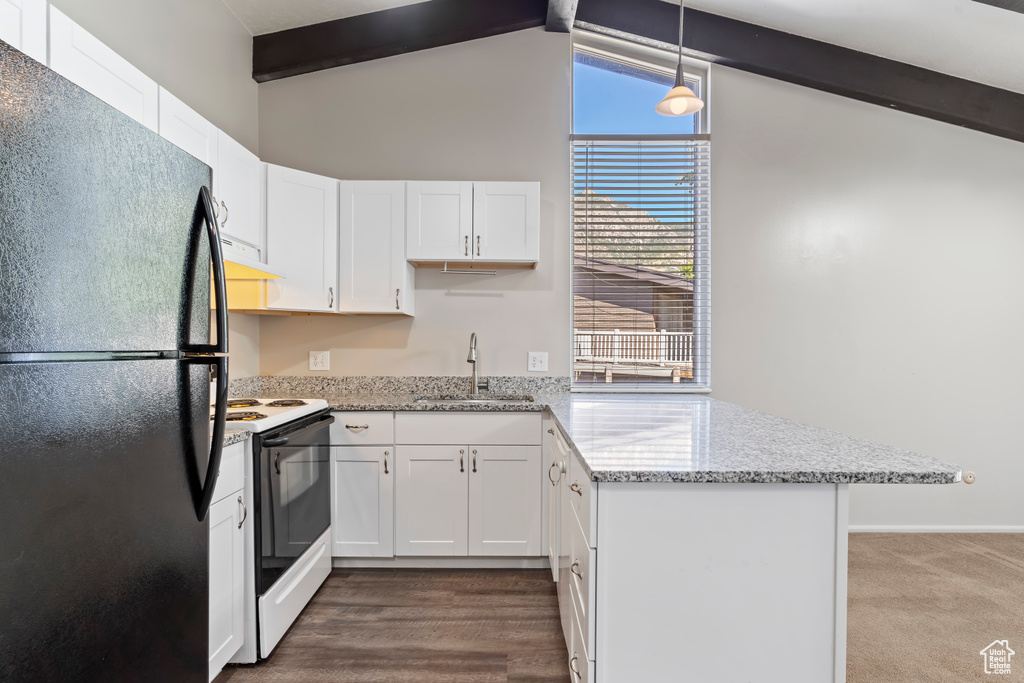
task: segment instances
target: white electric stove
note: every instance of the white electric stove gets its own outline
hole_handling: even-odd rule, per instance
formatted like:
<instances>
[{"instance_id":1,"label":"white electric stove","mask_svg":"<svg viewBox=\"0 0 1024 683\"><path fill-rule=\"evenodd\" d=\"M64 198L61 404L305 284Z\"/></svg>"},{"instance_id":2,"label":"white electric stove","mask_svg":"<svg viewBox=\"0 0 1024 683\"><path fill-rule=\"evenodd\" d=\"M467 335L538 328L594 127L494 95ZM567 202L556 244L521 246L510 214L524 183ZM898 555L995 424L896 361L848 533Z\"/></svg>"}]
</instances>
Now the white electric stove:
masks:
<instances>
[{"instance_id":1,"label":"white electric stove","mask_svg":"<svg viewBox=\"0 0 1024 683\"><path fill-rule=\"evenodd\" d=\"M300 398L240 398L228 400L227 427L244 428L256 434L266 431L328 408L328 403L322 399Z\"/></svg>"}]
</instances>

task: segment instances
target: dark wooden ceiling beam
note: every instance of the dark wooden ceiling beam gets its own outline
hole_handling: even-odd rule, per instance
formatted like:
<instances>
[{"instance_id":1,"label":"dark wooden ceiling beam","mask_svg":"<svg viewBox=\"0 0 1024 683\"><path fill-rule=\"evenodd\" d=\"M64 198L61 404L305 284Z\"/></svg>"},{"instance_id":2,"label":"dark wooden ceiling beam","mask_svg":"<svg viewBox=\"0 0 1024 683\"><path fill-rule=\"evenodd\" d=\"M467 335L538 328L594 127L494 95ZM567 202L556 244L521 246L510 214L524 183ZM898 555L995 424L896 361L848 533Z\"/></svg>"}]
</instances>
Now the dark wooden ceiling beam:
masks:
<instances>
[{"instance_id":1,"label":"dark wooden ceiling beam","mask_svg":"<svg viewBox=\"0 0 1024 683\"><path fill-rule=\"evenodd\" d=\"M708 13L685 8L683 54L703 60L918 115L1010 139L1024 142L1024 95L861 52ZM581 0L576 16L577 25L609 29L663 43L674 44L678 41L678 7L660 0Z\"/></svg>"},{"instance_id":2,"label":"dark wooden ceiling beam","mask_svg":"<svg viewBox=\"0 0 1024 683\"><path fill-rule=\"evenodd\" d=\"M254 37L253 42L253 77L258 83L335 67L546 25L548 14L548 0L433 0L415 4Z\"/></svg>"},{"instance_id":3,"label":"dark wooden ceiling beam","mask_svg":"<svg viewBox=\"0 0 1024 683\"><path fill-rule=\"evenodd\" d=\"M548 0L546 30L554 32L561 32L566 33L570 31L574 24L578 5L578 0Z\"/></svg>"}]
</instances>

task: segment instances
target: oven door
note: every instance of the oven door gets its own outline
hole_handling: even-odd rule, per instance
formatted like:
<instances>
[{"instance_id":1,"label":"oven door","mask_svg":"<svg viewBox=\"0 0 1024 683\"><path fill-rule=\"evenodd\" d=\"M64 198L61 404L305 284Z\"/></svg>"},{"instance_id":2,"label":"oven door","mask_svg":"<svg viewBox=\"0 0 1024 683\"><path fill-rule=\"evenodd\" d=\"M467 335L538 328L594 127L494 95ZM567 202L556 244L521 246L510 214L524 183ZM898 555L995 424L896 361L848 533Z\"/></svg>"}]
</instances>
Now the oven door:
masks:
<instances>
[{"instance_id":1,"label":"oven door","mask_svg":"<svg viewBox=\"0 0 1024 683\"><path fill-rule=\"evenodd\" d=\"M255 537L257 554L256 595L264 595L275 582L330 525L330 470L329 425L335 421L328 413L306 417L283 427L260 435L260 450L257 454L259 478L259 507L256 517Z\"/></svg>"}]
</instances>

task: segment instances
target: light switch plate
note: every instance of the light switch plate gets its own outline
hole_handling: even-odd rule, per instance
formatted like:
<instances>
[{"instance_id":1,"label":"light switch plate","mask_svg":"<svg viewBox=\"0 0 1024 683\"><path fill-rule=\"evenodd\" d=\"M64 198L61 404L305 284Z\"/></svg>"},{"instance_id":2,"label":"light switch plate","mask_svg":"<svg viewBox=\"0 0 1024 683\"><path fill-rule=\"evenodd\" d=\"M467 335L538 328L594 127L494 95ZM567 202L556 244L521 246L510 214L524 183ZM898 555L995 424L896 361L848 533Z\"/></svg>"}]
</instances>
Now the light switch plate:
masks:
<instances>
[{"instance_id":1,"label":"light switch plate","mask_svg":"<svg viewBox=\"0 0 1024 683\"><path fill-rule=\"evenodd\" d=\"M548 369L548 352L528 352L528 371L535 372L546 372Z\"/></svg>"},{"instance_id":2,"label":"light switch plate","mask_svg":"<svg viewBox=\"0 0 1024 683\"><path fill-rule=\"evenodd\" d=\"M309 370L314 371L328 371L330 367L330 362L329 351L309 351Z\"/></svg>"}]
</instances>

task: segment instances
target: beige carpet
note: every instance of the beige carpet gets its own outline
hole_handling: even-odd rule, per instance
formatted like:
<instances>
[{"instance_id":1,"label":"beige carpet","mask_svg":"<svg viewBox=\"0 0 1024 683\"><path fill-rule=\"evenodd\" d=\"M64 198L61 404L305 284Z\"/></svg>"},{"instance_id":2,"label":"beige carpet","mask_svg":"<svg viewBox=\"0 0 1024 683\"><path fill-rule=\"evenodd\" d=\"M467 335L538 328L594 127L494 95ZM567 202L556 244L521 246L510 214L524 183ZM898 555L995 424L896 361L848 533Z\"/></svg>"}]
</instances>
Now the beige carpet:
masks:
<instances>
[{"instance_id":1,"label":"beige carpet","mask_svg":"<svg viewBox=\"0 0 1024 683\"><path fill-rule=\"evenodd\" d=\"M877 683L989 681L1024 681L1024 534L851 534L849 544L848 683ZM996 640L1006 640L1017 654L1011 658L1011 675L985 675L981 650Z\"/></svg>"}]
</instances>

